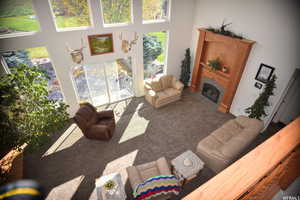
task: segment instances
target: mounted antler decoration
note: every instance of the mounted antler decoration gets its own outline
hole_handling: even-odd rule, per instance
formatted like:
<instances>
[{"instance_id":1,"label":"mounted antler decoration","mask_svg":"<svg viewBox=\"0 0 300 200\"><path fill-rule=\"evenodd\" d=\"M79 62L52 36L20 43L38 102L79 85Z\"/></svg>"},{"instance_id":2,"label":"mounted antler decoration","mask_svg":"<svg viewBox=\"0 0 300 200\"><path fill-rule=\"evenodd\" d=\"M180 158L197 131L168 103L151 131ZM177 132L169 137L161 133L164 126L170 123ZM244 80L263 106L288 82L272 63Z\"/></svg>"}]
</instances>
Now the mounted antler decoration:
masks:
<instances>
[{"instance_id":1,"label":"mounted antler decoration","mask_svg":"<svg viewBox=\"0 0 300 200\"><path fill-rule=\"evenodd\" d=\"M74 63L80 64L84 59L83 50L86 47L83 44L83 39L81 39L81 48L79 49L74 49L74 50L70 48L70 47L66 42L67 50L70 54Z\"/></svg>"},{"instance_id":2,"label":"mounted antler decoration","mask_svg":"<svg viewBox=\"0 0 300 200\"><path fill-rule=\"evenodd\" d=\"M121 49L122 47L123 52L128 53L131 49L133 44L134 45L135 45L138 39L138 36L136 32L135 31L135 35L134 40L133 40L129 42L129 40L127 40L123 39L123 37L122 32L119 37L122 42Z\"/></svg>"}]
</instances>

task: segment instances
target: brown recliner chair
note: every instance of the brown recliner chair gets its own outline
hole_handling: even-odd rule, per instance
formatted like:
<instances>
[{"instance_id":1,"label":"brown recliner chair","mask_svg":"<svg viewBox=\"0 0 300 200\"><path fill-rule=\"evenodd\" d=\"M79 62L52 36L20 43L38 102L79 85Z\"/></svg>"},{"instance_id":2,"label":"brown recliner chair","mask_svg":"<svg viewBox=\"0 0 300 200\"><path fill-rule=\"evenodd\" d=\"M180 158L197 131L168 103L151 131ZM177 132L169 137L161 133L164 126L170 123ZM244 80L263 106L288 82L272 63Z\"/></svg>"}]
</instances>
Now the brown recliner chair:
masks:
<instances>
[{"instance_id":1,"label":"brown recliner chair","mask_svg":"<svg viewBox=\"0 0 300 200\"><path fill-rule=\"evenodd\" d=\"M73 118L76 123L86 137L90 139L105 140L106 140L110 139L113 135L115 128L115 123L114 114L112 110L97 112L96 108L90 104L88 103L83 103L85 104L81 104L79 109Z\"/></svg>"}]
</instances>

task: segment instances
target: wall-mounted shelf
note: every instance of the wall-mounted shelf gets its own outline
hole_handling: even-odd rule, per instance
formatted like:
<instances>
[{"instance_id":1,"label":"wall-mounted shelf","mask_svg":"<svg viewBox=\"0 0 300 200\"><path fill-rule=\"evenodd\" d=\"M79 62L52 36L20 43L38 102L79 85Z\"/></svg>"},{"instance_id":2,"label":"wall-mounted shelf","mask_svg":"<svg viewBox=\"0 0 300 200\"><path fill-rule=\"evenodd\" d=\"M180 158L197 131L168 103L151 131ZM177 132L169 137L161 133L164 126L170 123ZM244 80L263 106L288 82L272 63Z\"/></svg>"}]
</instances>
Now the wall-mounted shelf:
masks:
<instances>
[{"instance_id":1,"label":"wall-mounted shelf","mask_svg":"<svg viewBox=\"0 0 300 200\"><path fill-rule=\"evenodd\" d=\"M202 65L204 70L207 70L211 72L217 74L215 75L221 76L228 79L230 78L230 76L229 72L226 72L226 73L219 70L215 70L215 71L211 69L211 67L206 64L202 62L200 64Z\"/></svg>"}]
</instances>

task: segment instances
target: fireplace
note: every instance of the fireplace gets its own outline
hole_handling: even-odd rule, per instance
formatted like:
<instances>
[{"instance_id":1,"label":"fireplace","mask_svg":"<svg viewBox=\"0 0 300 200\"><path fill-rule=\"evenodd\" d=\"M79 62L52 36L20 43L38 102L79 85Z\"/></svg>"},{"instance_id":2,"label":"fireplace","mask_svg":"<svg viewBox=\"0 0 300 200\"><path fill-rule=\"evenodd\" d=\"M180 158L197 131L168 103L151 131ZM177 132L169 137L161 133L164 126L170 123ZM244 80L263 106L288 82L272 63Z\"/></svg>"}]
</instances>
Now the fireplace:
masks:
<instances>
[{"instance_id":1,"label":"fireplace","mask_svg":"<svg viewBox=\"0 0 300 200\"><path fill-rule=\"evenodd\" d=\"M202 95L206 96L208 98L213 101L213 102L218 103L219 98L220 94L220 91L213 85L209 83L204 83L203 86L202 91Z\"/></svg>"}]
</instances>

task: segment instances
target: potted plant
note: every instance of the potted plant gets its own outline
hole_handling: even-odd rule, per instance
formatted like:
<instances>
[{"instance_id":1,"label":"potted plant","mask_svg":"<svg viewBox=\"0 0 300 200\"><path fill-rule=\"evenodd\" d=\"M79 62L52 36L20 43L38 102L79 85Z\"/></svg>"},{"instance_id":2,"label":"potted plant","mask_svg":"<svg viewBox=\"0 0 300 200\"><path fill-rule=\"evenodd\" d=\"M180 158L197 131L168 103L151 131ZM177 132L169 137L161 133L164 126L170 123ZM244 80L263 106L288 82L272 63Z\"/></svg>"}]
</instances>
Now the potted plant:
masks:
<instances>
[{"instance_id":1,"label":"potted plant","mask_svg":"<svg viewBox=\"0 0 300 200\"><path fill-rule=\"evenodd\" d=\"M2 75L0 81L0 155L1 153L0 161L1 173L0 182L3 183L9 178L18 179L22 174L22 166L17 169L14 167L15 159L22 164L22 152L26 146L31 149L35 149L43 144L50 135L56 131L64 127L69 117L66 110L68 106L64 103L58 100L52 100L48 98L47 81L49 77L46 73L37 67L29 67L25 65L20 65L11 69L11 73ZM13 172L17 172L17 175L12 175Z\"/></svg>"},{"instance_id":2,"label":"potted plant","mask_svg":"<svg viewBox=\"0 0 300 200\"><path fill-rule=\"evenodd\" d=\"M208 66L210 66L212 70L217 71L217 70L221 70L222 66L221 65L221 61L220 63L219 58L218 58L214 60L209 60L208 62Z\"/></svg>"}]
</instances>

